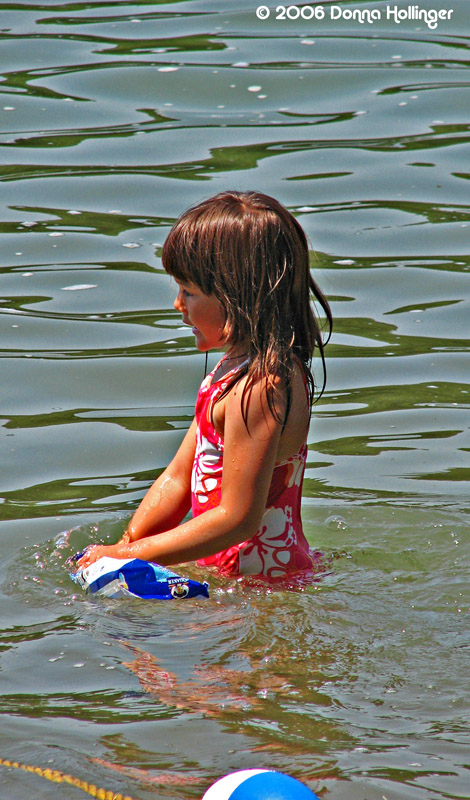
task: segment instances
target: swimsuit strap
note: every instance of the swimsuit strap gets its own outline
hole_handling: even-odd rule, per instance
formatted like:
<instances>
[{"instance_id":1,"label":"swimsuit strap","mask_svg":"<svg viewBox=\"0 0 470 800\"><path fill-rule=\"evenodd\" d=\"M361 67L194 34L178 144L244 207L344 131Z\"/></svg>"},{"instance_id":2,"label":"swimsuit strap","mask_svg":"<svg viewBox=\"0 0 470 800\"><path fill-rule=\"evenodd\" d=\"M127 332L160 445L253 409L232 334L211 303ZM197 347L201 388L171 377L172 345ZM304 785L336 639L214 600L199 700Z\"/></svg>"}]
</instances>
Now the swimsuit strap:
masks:
<instances>
[{"instance_id":1,"label":"swimsuit strap","mask_svg":"<svg viewBox=\"0 0 470 800\"><path fill-rule=\"evenodd\" d=\"M224 355L215 366L213 370L209 373L208 378L210 380L209 387L215 386L220 382L224 381L228 377L235 373L248 363L249 359L247 358L242 362L226 372L218 379L214 381L213 378L214 375L225 360L230 360Z\"/></svg>"}]
</instances>

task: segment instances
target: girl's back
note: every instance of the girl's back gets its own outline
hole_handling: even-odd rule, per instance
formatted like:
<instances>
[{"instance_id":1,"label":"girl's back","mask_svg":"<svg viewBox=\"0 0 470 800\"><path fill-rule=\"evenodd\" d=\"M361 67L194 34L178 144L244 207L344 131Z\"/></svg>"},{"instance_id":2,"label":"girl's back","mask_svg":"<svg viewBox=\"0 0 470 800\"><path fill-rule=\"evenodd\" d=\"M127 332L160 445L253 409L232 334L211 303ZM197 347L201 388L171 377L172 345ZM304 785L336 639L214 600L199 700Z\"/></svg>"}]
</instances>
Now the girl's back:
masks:
<instances>
[{"instance_id":1,"label":"girl's back","mask_svg":"<svg viewBox=\"0 0 470 800\"><path fill-rule=\"evenodd\" d=\"M312 569L313 559L302 529L301 514L301 492L307 454L306 442L310 412L306 381L299 363L294 375L291 404L286 422L279 434L263 516L255 534L211 556L198 560L201 566L215 566L225 574L252 574L275 578L294 572ZM241 400L244 378L217 402L243 365L230 368L229 360L223 360L202 383L196 405L197 441L192 476L192 511L194 518L220 505L223 489L225 438L225 416L238 412L241 418ZM252 466L239 463L235 469L241 471ZM234 465L229 462L230 473L234 472ZM265 403L264 413L270 413ZM231 448L226 456L234 452Z\"/></svg>"}]
</instances>

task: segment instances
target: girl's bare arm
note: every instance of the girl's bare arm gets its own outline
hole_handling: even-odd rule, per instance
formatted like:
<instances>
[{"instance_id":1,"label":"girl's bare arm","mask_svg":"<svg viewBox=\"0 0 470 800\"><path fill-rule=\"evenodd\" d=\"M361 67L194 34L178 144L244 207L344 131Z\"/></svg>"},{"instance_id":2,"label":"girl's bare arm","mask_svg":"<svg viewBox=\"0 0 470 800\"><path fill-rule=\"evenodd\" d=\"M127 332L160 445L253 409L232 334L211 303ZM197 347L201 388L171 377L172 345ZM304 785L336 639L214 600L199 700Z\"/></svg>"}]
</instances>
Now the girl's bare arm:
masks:
<instances>
[{"instance_id":1,"label":"girl's bare arm","mask_svg":"<svg viewBox=\"0 0 470 800\"><path fill-rule=\"evenodd\" d=\"M251 538L259 528L265 508L274 465L276 461L282 426L274 419L268 409L263 389L255 385L252 391L248 416L248 430L242 417L240 400L242 387L238 384L225 399L224 464L221 501L219 506L181 524L153 535L136 536L134 531L134 539L106 547L95 546L88 549L78 564L81 569L104 555L120 558L138 558L155 561L164 565L171 565L209 556ZM151 531L153 514L151 498L148 512L143 510L139 523L138 531ZM157 497L161 484L155 491Z\"/></svg>"},{"instance_id":2,"label":"girl's bare arm","mask_svg":"<svg viewBox=\"0 0 470 800\"><path fill-rule=\"evenodd\" d=\"M147 492L130 522L121 542L128 543L136 541L140 539L172 528L179 524L189 510L191 502L191 494L190 490L192 465L194 460L195 448L196 425L193 421L172 461Z\"/></svg>"}]
</instances>

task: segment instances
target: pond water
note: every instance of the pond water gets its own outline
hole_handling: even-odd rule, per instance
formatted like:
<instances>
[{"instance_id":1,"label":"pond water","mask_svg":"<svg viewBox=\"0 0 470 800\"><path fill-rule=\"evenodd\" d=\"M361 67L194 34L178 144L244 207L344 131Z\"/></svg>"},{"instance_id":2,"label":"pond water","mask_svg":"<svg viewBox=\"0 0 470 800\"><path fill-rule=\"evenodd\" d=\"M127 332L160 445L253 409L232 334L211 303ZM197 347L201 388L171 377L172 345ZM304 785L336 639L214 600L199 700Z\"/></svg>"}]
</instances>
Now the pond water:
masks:
<instances>
[{"instance_id":1,"label":"pond water","mask_svg":"<svg viewBox=\"0 0 470 800\"><path fill-rule=\"evenodd\" d=\"M0 3L1 325L0 646L0 758L55 770L137 799L199 798L215 779L235 769L264 766L288 772L327 800L431 800L469 797L469 485L470 471L469 44L470 10L466 0L406 4L343 2L294 6L285 14L268 1L269 18L257 17L255 0L30 2ZM314 274L334 307L335 330L327 350L328 386L312 417L302 511L308 541L324 553L325 572L301 591L275 591L209 574L211 597L180 603L92 601L69 580L65 559L92 538L115 539L155 476L171 457L190 421L204 363L172 305L174 289L158 257L171 224L189 204L225 188L256 188L278 197L301 221L316 253ZM83 798L85 790L0 764L0 797ZM201 580L208 575L191 564L186 573ZM429 9L444 12L434 28ZM404 13L386 19L392 5Z\"/></svg>"}]
</instances>

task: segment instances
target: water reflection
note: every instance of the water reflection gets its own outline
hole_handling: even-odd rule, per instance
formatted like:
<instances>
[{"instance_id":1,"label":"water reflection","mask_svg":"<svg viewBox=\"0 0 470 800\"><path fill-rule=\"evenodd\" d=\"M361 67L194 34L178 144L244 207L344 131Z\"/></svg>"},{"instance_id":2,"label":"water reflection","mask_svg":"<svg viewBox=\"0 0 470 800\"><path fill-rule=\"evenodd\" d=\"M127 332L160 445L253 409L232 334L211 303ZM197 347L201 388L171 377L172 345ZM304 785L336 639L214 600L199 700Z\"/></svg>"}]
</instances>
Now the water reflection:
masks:
<instances>
[{"instance_id":1,"label":"water reflection","mask_svg":"<svg viewBox=\"0 0 470 800\"><path fill-rule=\"evenodd\" d=\"M466 2L453 0L454 19L433 32L411 25L352 26L344 23L259 22L250 0L222 1L214 8L186 0L161 6L90 3L17 5L2 8L0 133L1 183L0 358L2 363L0 533L2 537L0 691L6 755L29 763L50 764L138 797L197 797L219 776L235 768L266 765L288 772L334 800L391 797L440 800L465 793L468 783L468 700L461 676L468 674L468 368L468 107ZM328 390L313 411L303 513L308 540L331 560L331 570L305 591L272 593L210 575L211 600L203 606L97 603L76 592L63 562L91 538L116 539L146 489L172 456L188 424L205 364L172 308L173 288L161 271L160 248L174 219L191 203L224 187L259 188L280 198L297 215L317 251L311 265L334 307L336 330L328 351ZM18 797L18 775L1 773L5 800Z\"/></svg>"}]
</instances>

